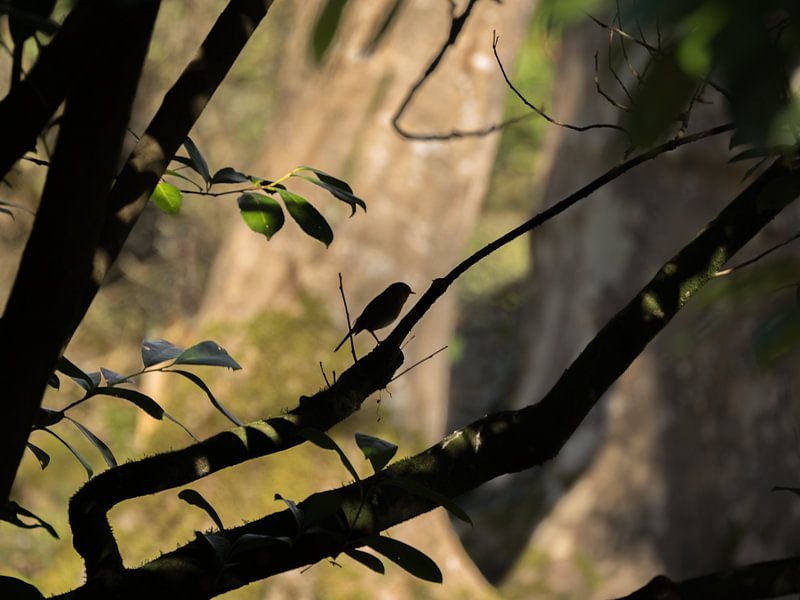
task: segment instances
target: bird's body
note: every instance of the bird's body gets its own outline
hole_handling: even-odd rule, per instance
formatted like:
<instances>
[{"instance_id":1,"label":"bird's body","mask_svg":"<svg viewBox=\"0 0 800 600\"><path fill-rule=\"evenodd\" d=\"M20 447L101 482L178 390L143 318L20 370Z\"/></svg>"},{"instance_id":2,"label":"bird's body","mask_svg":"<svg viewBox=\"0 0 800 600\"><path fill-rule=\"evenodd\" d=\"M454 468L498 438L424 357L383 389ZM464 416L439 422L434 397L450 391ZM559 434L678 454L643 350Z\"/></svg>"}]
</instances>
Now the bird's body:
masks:
<instances>
[{"instance_id":1,"label":"bird's body","mask_svg":"<svg viewBox=\"0 0 800 600\"><path fill-rule=\"evenodd\" d=\"M336 347L333 352L338 350L351 335L355 335L363 331L368 331L379 341L374 331L385 327L392 323L399 315L409 295L414 293L405 282L397 282L390 285L382 292L369 302L357 319L350 330Z\"/></svg>"}]
</instances>

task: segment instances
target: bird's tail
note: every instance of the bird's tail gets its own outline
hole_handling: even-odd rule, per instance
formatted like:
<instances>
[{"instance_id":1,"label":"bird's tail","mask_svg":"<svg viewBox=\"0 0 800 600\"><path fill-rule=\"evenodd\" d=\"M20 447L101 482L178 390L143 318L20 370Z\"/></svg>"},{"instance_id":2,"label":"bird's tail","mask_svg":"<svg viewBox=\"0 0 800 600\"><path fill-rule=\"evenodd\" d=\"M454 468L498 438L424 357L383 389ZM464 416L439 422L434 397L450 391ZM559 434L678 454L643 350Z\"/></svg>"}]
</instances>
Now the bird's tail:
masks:
<instances>
[{"instance_id":1,"label":"bird's tail","mask_svg":"<svg viewBox=\"0 0 800 600\"><path fill-rule=\"evenodd\" d=\"M348 332L337 346L335 347L334 352L337 352L340 348L347 340L351 335L351 332Z\"/></svg>"}]
</instances>

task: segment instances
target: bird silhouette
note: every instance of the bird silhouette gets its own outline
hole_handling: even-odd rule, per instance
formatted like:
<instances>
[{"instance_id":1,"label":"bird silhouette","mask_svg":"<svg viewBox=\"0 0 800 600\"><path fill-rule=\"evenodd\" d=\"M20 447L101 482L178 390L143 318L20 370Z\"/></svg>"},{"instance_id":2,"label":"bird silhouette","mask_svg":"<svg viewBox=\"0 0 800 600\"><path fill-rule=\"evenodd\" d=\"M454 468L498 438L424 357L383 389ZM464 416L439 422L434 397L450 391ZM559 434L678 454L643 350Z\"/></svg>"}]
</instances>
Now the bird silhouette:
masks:
<instances>
[{"instance_id":1,"label":"bird silhouette","mask_svg":"<svg viewBox=\"0 0 800 600\"><path fill-rule=\"evenodd\" d=\"M374 331L386 327L397 318L410 294L414 294L409 285L403 282L395 282L390 285L381 293L368 303L356 320L351 329L333 351L336 352L351 335L355 335L363 331L368 331L380 343Z\"/></svg>"}]
</instances>

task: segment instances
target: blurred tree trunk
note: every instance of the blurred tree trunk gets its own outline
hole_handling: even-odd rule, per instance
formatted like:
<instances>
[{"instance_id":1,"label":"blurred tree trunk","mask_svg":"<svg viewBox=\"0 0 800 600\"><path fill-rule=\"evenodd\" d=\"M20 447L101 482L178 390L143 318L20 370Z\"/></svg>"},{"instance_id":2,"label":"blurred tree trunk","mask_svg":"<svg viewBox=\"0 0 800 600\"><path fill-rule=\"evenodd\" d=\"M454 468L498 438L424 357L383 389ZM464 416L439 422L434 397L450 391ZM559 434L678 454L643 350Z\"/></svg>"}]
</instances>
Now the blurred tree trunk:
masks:
<instances>
[{"instance_id":1,"label":"blurred tree trunk","mask_svg":"<svg viewBox=\"0 0 800 600\"><path fill-rule=\"evenodd\" d=\"M523 553L522 560L506 579L507 591L545 589L544 597L598 598L621 595L662 571L679 578L788 553L797 538L797 528L786 526L793 499L768 492L772 486L798 480L796 371L778 363L768 374L756 367L752 338L776 308L793 301L794 290L775 293L781 285L797 281L800 270L789 249L781 262L767 261L712 284L705 299L718 294L714 305L698 298L632 366L560 454L547 468L498 481L472 498L466 507L478 521L474 530L463 535L467 547L489 578L496 581L507 575L508 562ZM507 386L513 407L536 403L596 332L681 244L692 237L738 190L744 168L728 164L727 138L711 139L662 157L606 187L537 232L531 238L532 273L523 286L526 300L515 317L524 325L507 353L493 349L495 355L520 356ZM553 106L556 118L579 124L617 121L618 113L594 91L592 56L608 47L608 33L589 23L568 31L563 39ZM623 140L609 131L574 132L555 129L551 142L556 148L543 202L547 207L620 161ZM753 244L763 249L796 231L796 212L771 225ZM694 109L689 130L694 131L725 122L718 95L713 105ZM462 400L498 409L497 398L485 390L483 398ZM478 348L470 364L486 366L493 360Z\"/></svg>"},{"instance_id":2,"label":"blurred tree trunk","mask_svg":"<svg viewBox=\"0 0 800 600\"><path fill-rule=\"evenodd\" d=\"M485 196L497 146L497 135L436 142L404 140L391 126L391 120L400 103L447 38L450 27L450 3L421 0L360 0L346 3L337 30L321 64L316 64L309 49L316 21L327 1L291 2L290 33L280 59L277 109L264 136L264 147L247 171L273 180L298 165L311 165L347 180L369 208L349 220L349 209L308 185L301 191L328 218L336 238L328 249L302 233L292 221L269 242L245 228L238 216L231 221L213 268L198 321L208 324L242 322L266 310L299 311L304 298L320 299L337 327L329 348L347 330L338 289L337 271L342 273L352 318L390 282L403 280L419 293L462 258ZM492 30L502 35L503 56L513 57L525 34L535 2L510 0L501 4L484 0L476 5L455 46L449 50L436 73L423 85L399 123L408 131L425 134L484 128L501 120L507 90L492 55ZM442 435L446 412L449 364L443 354L390 385L391 397L384 396L383 413L412 431L419 447ZM436 592L438 598L467 593L476 599L494 595L465 556L442 511L438 511L423 524L411 523L399 528L397 535L425 550L439 561L449 585ZM450 294L431 311L404 352L408 366L449 342L454 325L454 296ZM356 339L362 354L375 343L364 334ZM398 9L387 26L386 21L395 3ZM292 339L286 337L286 351L291 353ZM405 443L400 452L409 453L414 449ZM457 2L457 15L466 3Z\"/></svg>"},{"instance_id":3,"label":"blurred tree trunk","mask_svg":"<svg viewBox=\"0 0 800 600\"><path fill-rule=\"evenodd\" d=\"M387 26L394 0L347 2L333 40L320 65L315 64L310 51L313 28L326 1L294 2L287 45L281 56L281 72L275 83L279 88L279 108L264 136L265 146L251 172L273 179L300 164L311 165L346 179L369 206L350 220L347 208L314 189L302 189L330 221L336 236L329 250L302 234L291 221L270 243L245 228L237 216L231 224L213 268L200 320L206 322L248 319L263 309L291 309L300 296L322 298L342 333L346 331L336 272L342 271L351 311L356 313L391 281L403 280L422 292L432 279L446 272L463 254L465 243L479 214L495 152L497 136L437 142L404 140L389 124L400 102L446 39L449 28L449 3L404 0ZM504 55L513 56L523 37L535 2L515 0L503 3L478 2L455 47L449 51L436 73L424 84L400 122L404 129L424 134L481 128L500 120L506 89L492 55L492 29L502 34ZM442 356L393 384L388 411L429 440L443 432L447 394L447 362ZM408 365L448 343L453 327L453 294L438 303L405 351Z\"/></svg>"}]
</instances>

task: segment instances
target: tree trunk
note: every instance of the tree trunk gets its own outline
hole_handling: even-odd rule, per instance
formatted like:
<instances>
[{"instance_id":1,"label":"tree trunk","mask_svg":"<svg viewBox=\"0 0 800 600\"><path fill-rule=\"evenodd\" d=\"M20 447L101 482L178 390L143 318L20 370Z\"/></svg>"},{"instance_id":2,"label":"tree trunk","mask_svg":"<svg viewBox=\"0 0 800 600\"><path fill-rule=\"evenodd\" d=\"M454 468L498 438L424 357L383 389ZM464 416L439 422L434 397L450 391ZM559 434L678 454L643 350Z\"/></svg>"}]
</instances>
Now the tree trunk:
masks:
<instances>
[{"instance_id":1,"label":"tree trunk","mask_svg":"<svg viewBox=\"0 0 800 600\"><path fill-rule=\"evenodd\" d=\"M490 580L503 578L508 561L523 554L506 583L508 592L538 586L549 591L541 597L606 597L624 594L661 571L679 578L788 553L798 532L785 521L793 499L769 493L770 487L797 481L795 373L780 362L764 373L754 359L753 340L776 309L793 301L793 290L773 294L774 290L799 278L795 259L781 264L769 260L710 285L705 300L698 298L629 369L554 462L540 472L506 478L467 504L482 520L464 542ZM531 246L533 268L523 296L528 299L517 317L524 323L511 355L520 352L511 406L536 403L589 340L674 250L694 235L739 188L744 169L728 164L727 138L716 138L670 153L610 184L533 235ZM616 121L616 112L594 91L592 55L608 46L608 34L591 24L566 32L557 71L556 118L579 124ZM620 161L620 139L612 132L577 133L558 129L553 133L557 147L543 203L548 206ZM797 210L775 223L755 241L761 249L778 242L796 230ZM690 131L723 123L720 97L713 106L694 109ZM485 394L481 401L497 409L495 397ZM492 358L482 355L473 359L483 365Z\"/></svg>"}]
</instances>

